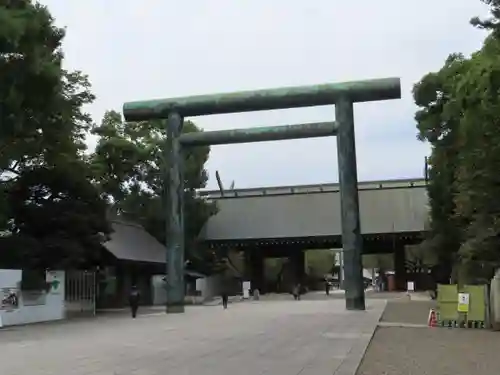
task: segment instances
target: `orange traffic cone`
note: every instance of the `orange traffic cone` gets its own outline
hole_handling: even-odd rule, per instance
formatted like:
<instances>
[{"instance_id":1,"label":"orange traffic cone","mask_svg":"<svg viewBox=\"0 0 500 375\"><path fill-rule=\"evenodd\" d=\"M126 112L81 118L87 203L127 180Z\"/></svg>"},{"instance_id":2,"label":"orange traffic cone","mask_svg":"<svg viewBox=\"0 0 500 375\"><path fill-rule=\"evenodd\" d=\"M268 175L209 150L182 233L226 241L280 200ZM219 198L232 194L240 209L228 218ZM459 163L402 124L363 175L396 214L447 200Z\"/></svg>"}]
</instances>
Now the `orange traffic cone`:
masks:
<instances>
[{"instance_id":1,"label":"orange traffic cone","mask_svg":"<svg viewBox=\"0 0 500 375\"><path fill-rule=\"evenodd\" d=\"M434 309L430 309L428 319L428 326L431 327L437 327L437 315L435 310Z\"/></svg>"}]
</instances>

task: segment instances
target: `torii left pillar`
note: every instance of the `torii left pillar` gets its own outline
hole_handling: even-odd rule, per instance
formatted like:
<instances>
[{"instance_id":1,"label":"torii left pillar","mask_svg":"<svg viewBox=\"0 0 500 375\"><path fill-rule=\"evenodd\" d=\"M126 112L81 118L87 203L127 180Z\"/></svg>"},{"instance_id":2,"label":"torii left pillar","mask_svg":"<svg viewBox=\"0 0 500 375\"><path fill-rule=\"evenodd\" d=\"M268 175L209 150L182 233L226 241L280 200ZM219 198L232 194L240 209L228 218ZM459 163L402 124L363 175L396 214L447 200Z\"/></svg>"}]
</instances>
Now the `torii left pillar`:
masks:
<instances>
[{"instance_id":1,"label":"torii left pillar","mask_svg":"<svg viewBox=\"0 0 500 375\"><path fill-rule=\"evenodd\" d=\"M173 111L169 113L166 121L167 139L168 145L166 149L166 158L168 165L165 178L165 193L168 197L166 232L168 237L166 258L167 268L167 313L184 313L185 280L184 282L184 255L185 251L184 234L184 219L183 200L184 184L182 160L183 155L179 139L182 130L183 120L179 113Z\"/></svg>"}]
</instances>

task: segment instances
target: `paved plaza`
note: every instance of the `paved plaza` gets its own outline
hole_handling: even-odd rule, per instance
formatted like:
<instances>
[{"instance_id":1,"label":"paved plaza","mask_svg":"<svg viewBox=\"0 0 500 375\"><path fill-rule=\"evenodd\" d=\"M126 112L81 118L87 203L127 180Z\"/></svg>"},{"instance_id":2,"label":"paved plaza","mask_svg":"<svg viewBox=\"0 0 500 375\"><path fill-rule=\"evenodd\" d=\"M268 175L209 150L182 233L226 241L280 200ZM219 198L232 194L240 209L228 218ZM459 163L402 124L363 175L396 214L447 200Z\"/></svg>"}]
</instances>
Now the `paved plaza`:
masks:
<instances>
[{"instance_id":1,"label":"paved plaza","mask_svg":"<svg viewBox=\"0 0 500 375\"><path fill-rule=\"evenodd\" d=\"M385 301L369 300L367 312L348 312L344 310L344 301L339 300L305 301L284 301L248 302L231 304L225 312L220 306L188 308L185 314L171 315L160 313L143 315L134 320L123 314L100 317L96 319L20 327L0 330L0 350L1 374L10 375L151 375L162 374L183 375L194 374L213 375L245 374L304 375L352 375L360 361L385 306Z\"/></svg>"}]
</instances>

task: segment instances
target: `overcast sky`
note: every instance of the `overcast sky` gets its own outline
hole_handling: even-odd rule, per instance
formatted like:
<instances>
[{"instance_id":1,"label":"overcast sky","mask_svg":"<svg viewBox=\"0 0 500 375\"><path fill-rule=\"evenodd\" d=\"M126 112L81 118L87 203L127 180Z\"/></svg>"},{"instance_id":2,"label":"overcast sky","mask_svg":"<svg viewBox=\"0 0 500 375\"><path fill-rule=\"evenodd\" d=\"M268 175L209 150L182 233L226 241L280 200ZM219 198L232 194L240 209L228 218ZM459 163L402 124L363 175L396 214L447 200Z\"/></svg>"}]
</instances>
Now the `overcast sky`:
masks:
<instances>
[{"instance_id":1,"label":"overcast sky","mask_svg":"<svg viewBox=\"0 0 500 375\"><path fill-rule=\"evenodd\" d=\"M99 123L105 110L120 110L125 101L190 95L399 76L402 81L402 100L355 104L355 120L359 180L389 179L423 177L424 156L430 151L427 146L417 141L411 87L426 73L440 68L450 52L470 53L480 48L484 34L467 24L472 16L485 14L486 10L479 0L317 0L313 1L295 0L85 0L79 1L43 0L54 16L58 25L68 27L64 47L67 68L81 70L90 76L97 99L89 109L95 121ZM335 138L315 139L213 147L208 165L210 176L209 187L216 187L215 170L219 170L226 187L234 180L238 187L324 183L338 181ZM334 120L334 107L328 106L311 108L199 117L192 119L205 130L225 129Z\"/></svg>"}]
</instances>

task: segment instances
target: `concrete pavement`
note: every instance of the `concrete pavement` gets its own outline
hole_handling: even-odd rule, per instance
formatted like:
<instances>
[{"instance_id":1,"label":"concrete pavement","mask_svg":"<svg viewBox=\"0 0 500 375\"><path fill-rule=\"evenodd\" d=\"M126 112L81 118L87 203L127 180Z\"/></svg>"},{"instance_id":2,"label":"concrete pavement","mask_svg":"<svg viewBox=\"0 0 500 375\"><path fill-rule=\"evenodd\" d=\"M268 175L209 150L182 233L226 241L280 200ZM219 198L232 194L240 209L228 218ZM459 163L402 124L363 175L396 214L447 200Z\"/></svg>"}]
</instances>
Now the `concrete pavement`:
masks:
<instances>
[{"instance_id":1,"label":"concrete pavement","mask_svg":"<svg viewBox=\"0 0 500 375\"><path fill-rule=\"evenodd\" d=\"M135 320L123 315L102 316L94 320L75 321L70 323L29 326L0 331L0 353L1 373L11 375L148 375L165 374L182 375L186 374L221 375L230 374L247 375L269 374L280 375L341 375L354 374L371 338L385 306L385 300L367 300L368 308L365 312L345 312L343 300L330 299L310 301L263 301L231 304L228 310L211 307L188 307L185 314L171 315L160 313L140 316Z\"/></svg>"}]
</instances>

